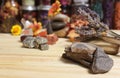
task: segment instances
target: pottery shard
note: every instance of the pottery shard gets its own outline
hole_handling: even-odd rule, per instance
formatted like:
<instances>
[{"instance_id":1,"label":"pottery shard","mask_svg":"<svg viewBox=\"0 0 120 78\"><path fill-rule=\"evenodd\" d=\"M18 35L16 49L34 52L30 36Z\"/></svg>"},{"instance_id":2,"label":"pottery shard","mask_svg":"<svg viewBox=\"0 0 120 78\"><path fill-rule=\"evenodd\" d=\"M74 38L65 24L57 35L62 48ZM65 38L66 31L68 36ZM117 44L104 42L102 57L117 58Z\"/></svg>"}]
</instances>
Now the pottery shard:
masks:
<instances>
[{"instance_id":1,"label":"pottery shard","mask_svg":"<svg viewBox=\"0 0 120 78\"><path fill-rule=\"evenodd\" d=\"M97 48L95 54L94 52L93 62L91 68L94 74L95 73L103 73L107 72L111 69L113 65L113 61L109 56L105 54L103 49L99 48Z\"/></svg>"}]
</instances>

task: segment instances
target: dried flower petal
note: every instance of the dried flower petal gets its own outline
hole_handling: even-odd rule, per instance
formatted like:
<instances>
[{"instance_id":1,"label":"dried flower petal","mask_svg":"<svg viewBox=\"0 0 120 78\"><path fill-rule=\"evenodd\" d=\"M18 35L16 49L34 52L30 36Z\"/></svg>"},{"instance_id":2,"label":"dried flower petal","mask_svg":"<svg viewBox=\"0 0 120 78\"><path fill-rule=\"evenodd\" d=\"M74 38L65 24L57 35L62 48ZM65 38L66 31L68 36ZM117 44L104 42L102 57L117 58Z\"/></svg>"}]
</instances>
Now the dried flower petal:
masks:
<instances>
[{"instance_id":1,"label":"dried flower petal","mask_svg":"<svg viewBox=\"0 0 120 78\"><path fill-rule=\"evenodd\" d=\"M13 25L11 29L11 31L12 35L16 36L21 34L22 29L20 25Z\"/></svg>"},{"instance_id":2,"label":"dried flower petal","mask_svg":"<svg viewBox=\"0 0 120 78\"><path fill-rule=\"evenodd\" d=\"M52 4L52 6L49 11L48 14L49 17L55 16L57 14L61 11L60 5L61 6L60 2L57 0L56 1L56 2Z\"/></svg>"}]
</instances>

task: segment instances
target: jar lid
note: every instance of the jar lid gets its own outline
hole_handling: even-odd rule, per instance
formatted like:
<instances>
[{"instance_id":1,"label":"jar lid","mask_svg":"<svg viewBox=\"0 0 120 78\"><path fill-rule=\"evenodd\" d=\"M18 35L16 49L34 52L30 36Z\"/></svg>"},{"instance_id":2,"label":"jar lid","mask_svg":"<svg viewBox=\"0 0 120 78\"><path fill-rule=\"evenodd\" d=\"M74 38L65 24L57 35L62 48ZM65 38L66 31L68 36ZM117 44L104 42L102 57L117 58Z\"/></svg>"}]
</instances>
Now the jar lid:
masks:
<instances>
[{"instance_id":1,"label":"jar lid","mask_svg":"<svg viewBox=\"0 0 120 78\"><path fill-rule=\"evenodd\" d=\"M36 8L39 10L48 10L52 7L49 5L41 5Z\"/></svg>"},{"instance_id":2,"label":"jar lid","mask_svg":"<svg viewBox=\"0 0 120 78\"><path fill-rule=\"evenodd\" d=\"M86 3L75 3L77 4L72 4L73 8L74 6L78 6L83 5L88 7L90 5Z\"/></svg>"},{"instance_id":3,"label":"jar lid","mask_svg":"<svg viewBox=\"0 0 120 78\"><path fill-rule=\"evenodd\" d=\"M24 10L36 10L38 9L34 6L22 6L21 9Z\"/></svg>"},{"instance_id":4,"label":"jar lid","mask_svg":"<svg viewBox=\"0 0 120 78\"><path fill-rule=\"evenodd\" d=\"M74 3L88 3L90 1L88 0L74 0Z\"/></svg>"}]
</instances>

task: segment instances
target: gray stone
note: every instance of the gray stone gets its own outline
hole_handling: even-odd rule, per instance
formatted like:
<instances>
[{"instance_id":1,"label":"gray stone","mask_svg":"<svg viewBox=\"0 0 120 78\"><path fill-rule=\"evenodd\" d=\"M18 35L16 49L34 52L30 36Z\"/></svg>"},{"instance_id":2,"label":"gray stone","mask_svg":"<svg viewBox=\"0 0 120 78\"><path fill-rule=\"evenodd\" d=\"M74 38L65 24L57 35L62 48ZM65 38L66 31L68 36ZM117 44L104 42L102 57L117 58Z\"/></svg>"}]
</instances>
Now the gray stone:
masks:
<instances>
[{"instance_id":1,"label":"gray stone","mask_svg":"<svg viewBox=\"0 0 120 78\"><path fill-rule=\"evenodd\" d=\"M103 49L99 48L98 47L94 55L93 60L92 67L91 68L94 74L95 73L103 73L107 72L112 68L113 64L113 60L106 54L105 54Z\"/></svg>"},{"instance_id":2,"label":"gray stone","mask_svg":"<svg viewBox=\"0 0 120 78\"><path fill-rule=\"evenodd\" d=\"M40 46L39 44L39 49L42 50L48 50L49 48L48 44L41 44Z\"/></svg>"},{"instance_id":3,"label":"gray stone","mask_svg":"<svg viewBox=\"0 0 120 78\"><path fill-rule=\"evenodd\" d=\"M44 44L48 42L48 40L47 39L43 37L38 36L35 38L35 42L39 44Z\"/></svg>"},{"instance_id":4,"label":"gray stone","mask_svg":"<svg viewBox=\"0 0 120 78\"><path fill-rule=\"evenodd\" d=\"M34 48L35 47L34 43L35 41L35 37L26 37L23 41L23 46L27 48Z\"/></svg>"}]
</instances>

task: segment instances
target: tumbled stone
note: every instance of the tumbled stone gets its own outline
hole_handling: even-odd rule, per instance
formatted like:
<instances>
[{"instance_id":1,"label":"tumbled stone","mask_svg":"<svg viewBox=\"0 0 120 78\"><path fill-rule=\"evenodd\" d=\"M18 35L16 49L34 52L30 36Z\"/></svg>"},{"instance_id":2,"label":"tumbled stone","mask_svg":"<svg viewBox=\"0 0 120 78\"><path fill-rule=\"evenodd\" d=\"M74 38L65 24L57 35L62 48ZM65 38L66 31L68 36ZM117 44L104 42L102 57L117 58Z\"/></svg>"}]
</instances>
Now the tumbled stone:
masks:
<instances>
[{"instance_id":1,"label":"tumbled stone","mask_svg":"<svg viewBox=\"0 0 120 78\"><path fill-rule=\"evenodd\" d=\"M103 73L107 72L111 69L113 65L113 61L109 56L105 54L103 49L101 48L97 48L93 58L93 61L91 69L92 69L93 73Z\"/></svg>"},{"instance_id":2,"label":"tumbled stone","mask_svg":"<svg viewBox=\"0 0 120 78\"><path fill-rule=\"evenodd\" d=\"M48 50L49 48L48 44L41 44L40 46L39 44L39 49L42 50Z\"/></svg>"},{"instance_id":3,"label":"tumbled stone","mask_svg":"<svg viewBox=\"0 0 120 78\"><path fill-rule=\"evenodd\" d=\"M26 37L23 41L23 46L27 48L34 48L35 47L34 43L35 39L35 37Z\"/></svg>"},{"instance_id":4,"label":"tumbled stone","mask_svg":"<svg viewBox=\"0 0 120 78\"><path fill-rule=\"evenodd\" d=\"M37 42L39 44L44 44L48 42L48 40L47 39L43 37L38 36L35 38L35 42Z\"/></svg>"},{"instance_id":5,"label":"tumbled stone","mask_svg":"<svg viewBox=\"0 0 120 78\"><path fill-rule=\"evenodd\" d=\"M52 29L55 31L62 29L67 25L63 22L58 22L54 21L53 23L52 21Z\"/></svg>"}]
</instances>

